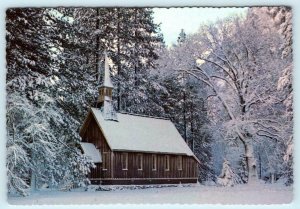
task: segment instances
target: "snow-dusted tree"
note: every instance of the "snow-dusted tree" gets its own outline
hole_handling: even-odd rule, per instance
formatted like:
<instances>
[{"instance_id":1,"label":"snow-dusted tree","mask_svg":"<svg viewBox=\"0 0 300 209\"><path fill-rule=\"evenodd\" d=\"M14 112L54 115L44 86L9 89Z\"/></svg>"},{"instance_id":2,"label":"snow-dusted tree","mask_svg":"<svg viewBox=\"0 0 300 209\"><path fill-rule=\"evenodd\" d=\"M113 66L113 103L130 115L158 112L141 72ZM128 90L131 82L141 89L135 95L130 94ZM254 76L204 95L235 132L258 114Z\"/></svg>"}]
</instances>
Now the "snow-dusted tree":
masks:
<instances>
[{"instance_id":1,"label":"snow-dusted tree","mask_svg":"<svg viewBox=\"0 0 300 209\"><path fill-rule=\"evenodd\" d=\"M146 8L114 8L109 10L112 16L113 21L106 25L102 25L100 29L105 31L110 30L109 38L107 39L108 53L114 64L111 69L117 74L112 78L117 87L116 98L117 105L117 110L141 113L146 113L144 109L148 97L148 85L149 69L154 67L154 60L157 59L156 48L162 41L158 28L158 25L154 24L152 14L153 13L152 9Z\"/></svg>"},{"instance_id":2,"label":"snow-dusted tree","mask_svg":"<svg viewBox=\"0 0 300 209\"><path fill-rule=\"evenodd\" d=\"M8 191L14 193L18 193L22 195L26 195L29 188L29 184L28 180L30 180L30 159L29 155L27 151L29 149L28 144L24 139L25 138L24 133L22 130L25 128L25 124L22 124L22 118L26 111L27 113L27 103L25 103L25 109L21 108L17 108L13 109L8 104L7 115L7 132L8 136L6 146L7 152L6 165L7 169L8 185ZM17 102L17 100L14 101L12 94L10 96L7 103ZM23 107L24 102L20 103ZM16 95L17 99L19 97Z\"/></svg>"},{"instance_id":3,"label":"snow-dusted tree","mask_svg":"<svg viewBox=\"0 0 300 209\"><path fill-rule=\"evenodd\" d=\"M118 85L117 98L123 99L117 106L123 105L123 110L153 114L161 108L153 101L158 97L150 92L158 87L154 78L150 78L150 74L147 69L154 66L153 60L157 58L155 51L156 44L160 43L162 39L158 33L158 26L153 23L152 10L144 8L50 8L38 9L27 8L23 9L7 9L7 87L8 99L7 108L12 111L8 112L8 150L15 150L8 152L8 172L15 175L10 177L10 188L14 188L24 194L30 180L33 186L39 187L43 184L68 188L70 184L76 184L85 181L85 175L91 165L80 153L77 147L80 140L78 133L81 124L89 106L93 106L97 93L97 87L100 83L103 50L107 50L114 64L111 69L117 72L113 79ZM23 153L19 158L14 159L12 153L16 152ZM20 136L21 127L25 130L35 130L31 133L23 132ZM48 150L43 152L49 154L46 160L42 155L43 148ZM27 106L15 106L19 101L23 101ZM151 108L151 103L157 108L154 112ZM14 117L18 114L23 115L18 119ZM30 120L33 126L26 125ZM46 142L50 147L42 146ZM33 124L42 128L34 128ZM11 171L20 171L15 174ZM49 130L46 135L45 129ZM17 161L26 162L22 164Z\"/></svg>"},{"instance_id":4,"label":"snow-dusted tree","mask_svg":"<svg viewBox=\"0 0 300 209\"><path fill-rule=\"evenodd\" d=\"M17 158L9 152L7 154L7 167L9 179L9 187L10 191L15 190L24 194L31 178L31 170L33 163L31 160L31 146L28 142L28 137L25 131L28 125L24 124L24 120L28 122L30 114L34 104L33 99L38 95L38 89L44 89L47 85L46 75L50 65L44 60L50 60L50 55L45 51L49 39L39 34L44 32L42 28L43 22L42 18L45 9L25 9L8 9L6 13L7 15L6 19L7 39L7 52L6 56L7 60L7 127L8 136L7 145L8 150L19 144L19 153L23 153L23 164L18 163ZM19 179L19 182L23 181L23 184L17 184L13 183L14 179ZM16 172L17 170L25 172L24 173ZM17 142L14 136L18 136ZM34 47L35 51L31 51ZM22 106L18 105L20 102Z\"/></svg>"},{"instance_id":5,"label":"snow-dusted tree","mask_svg":"<svg viewBox=\"0 0 300 209\"><path fill-rule=\"evenodd\" d=\"M234 186L234 185L242 183L241 179L240 178L232 169L228 160L224 159L223 165L221 173L217 179L217 184L221 186Z\"/></svg>"},{"instance_id":6,"label":"snow-dusted tree","mask_svg":"<svg viewBox=\"0 0 300 209\"><path fill-rule=\"evenodd\" d=\"M52 9L48 12L52 14L48 20L51 24L51 29L54 31L59 30L61 39L56 40L56 52L55 56L52 56L53 63L51 67L54 69L52 75L51 94L57 98L58 106L62 109L71 117L78 122L75 129L77 132L81 123L85 116L88 107L94 105L95 99L97 95L99 82L95 76L94 68L97 63L94 57L96 53L100 53L103 51L97 51L90 45L95 45L96 41L92 38L94 31L93 25L86 23L86 19L90 17L89 9L73 8L59 8L58 10ZM63 21L65 17L70 21Z\"/></svg>"},{"instance_id":7,"label":"snow-dusted tree","mask_svg":"<svg viewBox=\"0 0 300 209\"><path fill-rule=\"evenodd\" d=\"M180 44L185 42L186 38L186 34L184 30L185 29L181 29L181 31L177 39L177 42L180 46Z\"/></svg>"},{"instance_id":8,"label":"snow-dusted tree","mask_svg":"<svg viewBox=\"0 0 300 209\"><path fill-rule=\"evenodd\" d=\"M285 143L284 161L285 165L284 170L284 176L287 177L287 184L293 183L293 121L293 97L292 74L293 65L292 62L293 58L292 53L292 11L290 7L269 7L268 10L269 13L273 18L275 26L282 37L283 37L284 41L281 47L282 51L282 58L288 60L289 64L284 68L279 79L277 88L280 92L280 95L286 108L286 112L285 115L288 122L285 127L287 131L285 137L286 138Z\"/></svg>"},{"instance_id":9,"label":"snow-dusted tree","mask_svg":"<svg viewBox=\"0 0 300 209\"><path fill-rule=\"evenodd\" d=\"M271 28L267 31L256 28L248 21L241 18L235 18L224 21L220 21L214 25L204 26L200 29L200 32L189 41L193 51L194 66L189 69L178 69L182 72L188 73L209 87L211 95L215 97L222 106L218 106L225 111L227 115L225 119L227 122L223 124L226 131L226 135L225 140L232 142L240 142L244 147L244 153L247 159L248 183L257 180L257 166L255 156L255 143L268 138L270 143L273 143L276 148L281 147L284 141L283 136L286 130L281 125L286 122L283 117L282 104L277 98L276 93L277 93L276 82L279 77L281 71L287 64L286 60L282 60L281 55L278 50L282 41L277 31Z\"/></svg>"},{"instance_id":10,"label":"snow-dusted tree","mask_svg":"<svg viewBox=\"0 0 300 209\"><path fill-rule=\"evenodd\" d=\"M194 65L194 61L190 52L194 52L188 47L192 47L183 41L181 43L168 49L166 48L162 48L159 54L160 58L157 63L157 69L153 73L158 75L157 80L162 88L162 90L156 93L161 96L160 97L158 104L163 108L165 116L169 117L175 124L175 125L186 142L195 153L201 162L199 180L204 181L210 180L214 178L211 162L211 137L207 126L209 122L207 116L207 108L205 100L206 96L205 87L190 75L180 72L180 69L190 69L190 67Z\"/></svg>"},{"instance_id":11,"label":"snow-dusted tree","mask_svg":"<svg viewBox=\"0 0 300 209\"><path fill-rule=\"evenodd\" d=\"M84 156L81 156L80 151L74 147L63 138L59 138L52 129L53 126L57 127L61 127L65 126L64 117L62 113L56 106L56 102L46 95L41 94L38 96L40 106L32 105L28 100L17 93L7 95L8 102L7 115L8 136L7 149L8 149L7 162L10 192L16 191L22 194L26 194L26 190L30 185L32 189L39 188L44 185L51 187L63 186L67 183L65 178L72 179L72 186L82 182L82 180L86 180L86 175L91 164ZM68 163L65 163L65 158L68 158Z\"/></svg>"},{"instance_id":12,"label":"snow-dusted tree","mask_svg":"<svg viewBox=\"0 0 300 209\"><path fill-rule=\"evenodd\" d=\"M7 127L8 136L7 145L7 167L9 179L9 191L16 191L24 195L30 184L33 189L38 188L45 184L51 187L65 184L63 176L71 176L68 178L73 178L73 185L86 180L85 173L90 165L81 155L76 145L80 139L78 132L79 123L75 114L71 114L62 107L59 101L64 99L57 93L67 89L67 85L56 86L64 77L55 76L55 72L65 69L60 66L67 61L57 58L61 53L62 43L69 42L73 46L75 42L70 42L71 33L67 37L61 30L69 26L71 21L60 13L51 9L41 9L25 8L23 9L7 9L7 16ZM16 153L21 155L16 157ZM78 172L74 172L76 167ZM78 77L78 81L82 78ZM68 161L64 161L67 157ZM76 59L72 57L73 61Z\"/></svg>"},{"instance_id":13,"label":"snow-dusted tree","mask_svg":"<svg viewBox=\"0 0 300 209\"><path fill-rule=\"evenodd\" d=\"M284 177L287 178L287 183L289 184L293 182L292 154L287 162L285 157L293 153L289 152L293 146L293 100L292 72L293 67L292 58L292 15L292 11L290 7L281 6L279 7L254 7L249 10L248 19L254 24L256 28L267 31L271 28L276 31L281 36L283 40L280 44L281 44L278 49L282 56L282 62L285 63L282 68L279 77L277 81L277 94L278 99L282 102L285 108L285 111L283 115L285 122L281 124L283 127L284 131L282 134L283 144L281 144L279 149L276 149L277 156L277 160L274 161L273 164L284 165L277 173L283 174ZM282 158L284 158L284 162L282 162Z\"/></svg>"}]
</instances>

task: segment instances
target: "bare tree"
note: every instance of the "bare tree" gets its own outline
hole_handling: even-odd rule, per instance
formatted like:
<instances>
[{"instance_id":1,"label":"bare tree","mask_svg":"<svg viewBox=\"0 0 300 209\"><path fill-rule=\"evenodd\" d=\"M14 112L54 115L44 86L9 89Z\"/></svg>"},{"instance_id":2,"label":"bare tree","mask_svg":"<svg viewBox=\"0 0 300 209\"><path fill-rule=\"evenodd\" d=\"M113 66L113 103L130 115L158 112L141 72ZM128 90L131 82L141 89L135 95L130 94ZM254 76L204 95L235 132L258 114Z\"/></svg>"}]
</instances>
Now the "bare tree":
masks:
<instances>
[{"instance_id":1,"label":"bare tree","mask_svg":"<svg viewBox=\"0 0 300 209\"><path fill-rule=\"evenodd\" d=\"M246 158L248 175L248 183L255 182L258 178L254 143L263 139L268 138L279 143L283 141L283 134L282 124L284 123L283 104L277 97L277 89L276 85L281 71L287 63L282 58L279 50L282 40L276 30L271 27L267 30L263 30L253 27L252 22L247 19L236 18L220 21L216 24L202 27L199 33L189 39L189 45L192 46L192 55L194 59L194 66L190 68L181 68L180 70L193 76L200 81L206 84L211 90L211 96L217 98L228 116L228 121L224 124L227 132L226 139L230 141L235 141L238 139L243 145Z\"/></svg>"}]
</instances>

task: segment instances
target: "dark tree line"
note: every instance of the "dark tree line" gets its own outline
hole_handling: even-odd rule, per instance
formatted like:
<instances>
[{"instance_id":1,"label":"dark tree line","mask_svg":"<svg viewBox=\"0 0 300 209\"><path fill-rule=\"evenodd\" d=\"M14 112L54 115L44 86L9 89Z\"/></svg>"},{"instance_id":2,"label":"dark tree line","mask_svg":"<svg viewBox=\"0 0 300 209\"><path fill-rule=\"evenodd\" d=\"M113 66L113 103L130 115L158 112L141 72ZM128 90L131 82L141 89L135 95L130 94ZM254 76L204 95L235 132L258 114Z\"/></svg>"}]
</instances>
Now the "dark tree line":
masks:
<instances>
[{"instance_id":1,"label":"dark tree line","mask_svg":"<svg viewBox=\"0 0 300 209\"><path fill-rule=\"evenodd\" d=\"M44 185L66 189L79 184L87 183L86 175L89 171L90 164L80 152L78 146L80 139L78 132L88 108L94 105L102 75L103 52L106 50L115 64L112 68L113 79L117 86L116 97L116 105L119 110L133 111L137 110L138 104L146 96L145 89L141 83L147 84L147 69L153 66L153 60L158 58L154 48L162 42L162 38L158 31L158 26L153 23L151 9L123 8L13 8L6 11L7 46L6 50L7 68L7 131L8 135L7 146L7 154L8 184L9 192L15 192L26 195L29 188L39 188Z\"/></svg>"},{"instance_id":2,"label":"dark tree line","mask_svg":"<svg viewBox=\"0 0 300 209\"><path fill-rule=\"evenodd\" d=\"M159 78L155 70L158 66L158 59L165 47L158 25L153 22L152 9L144 8L13 8L6 11L7 46L6 50L7 68L7 151L8 188L10 192L16 192L23 195L28 194L29 188L34 189L46 186L67 190L76 185L83 185L87 183L86 175L92 165L79 151L78 146L80 139L78 132L89 107L94 106L103 75L103 53L107 52L111 60L110 68L113 82L115 86L114 96L114 103L116 110L143 114L170 117L192 149L196 150L203 145L199 137L203 135L199 127L205 123L202 118L202 111L198 112L197 91L191 83L187 89L172 78L163 80ZM184 106L185 113L176 114Z\"/></svg>"}]
</instances>

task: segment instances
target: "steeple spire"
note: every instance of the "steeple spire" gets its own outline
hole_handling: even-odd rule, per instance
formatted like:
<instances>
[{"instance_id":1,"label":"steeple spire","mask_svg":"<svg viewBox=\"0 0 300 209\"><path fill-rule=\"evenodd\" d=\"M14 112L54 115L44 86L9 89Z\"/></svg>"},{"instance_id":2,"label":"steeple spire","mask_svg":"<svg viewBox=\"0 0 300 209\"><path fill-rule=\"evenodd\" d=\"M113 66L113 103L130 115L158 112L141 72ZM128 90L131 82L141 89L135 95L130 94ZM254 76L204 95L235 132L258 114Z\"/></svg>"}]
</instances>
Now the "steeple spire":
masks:
<instances>
[{"instance_id":1,"label":"steeple spire","mask_svg":"<svg viewBox=\"0 0 300 209\"><path fill-rule=\"evenodd\" d=\"M97 102L97 107L100 108L104 119L107 120L109 120L118 121L116 112L115 111L113 107L112 100L112 95L113 85L111 81L109 67L108 61L108 57L106 51L104 53L105 62L104 65L104 79L102 84L99 88L99 94Z\"/></svg>"},{"instance_id":2,"label":"steeple spire","mask_svg":"<svg viewBox=\"0 0 300 209\"><path fill-rule=\"evenodd\" d=\"M105 59L104 74L104 78L103 85L104 87L113 88L113 85L111 81L109 68L108 57L106 51L104 53Z\"/></svg>"},{"instance_id":3,"label":"steeple spire","mask_svg":"<svg viewBox=\"0 0 300 209\"><path fill-rule=\"evenodd\" d=\"M104 72L103 81L100 87L99 88L99 94L97 102L97 107L99 107L103 106L104 101L107 100L112 100L112 91L114 87L113 86L112 81L111 83L110 73L108 61L108 57L106 51L104 53Z\"/></svg>"}]
</instances>

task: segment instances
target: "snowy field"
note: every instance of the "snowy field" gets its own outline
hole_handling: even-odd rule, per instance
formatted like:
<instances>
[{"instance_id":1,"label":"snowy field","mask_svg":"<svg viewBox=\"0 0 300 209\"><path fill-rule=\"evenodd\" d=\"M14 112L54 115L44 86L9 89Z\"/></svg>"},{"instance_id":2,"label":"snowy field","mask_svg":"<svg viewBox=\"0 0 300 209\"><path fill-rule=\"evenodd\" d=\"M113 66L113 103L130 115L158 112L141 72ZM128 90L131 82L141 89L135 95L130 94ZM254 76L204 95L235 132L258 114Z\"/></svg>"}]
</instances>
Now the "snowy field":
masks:
<instances>
[{"instance_id":1,"label":"snowy field","mask_svg":"<svg viewBox=\"0 0 300 209\"><path fill-rule=\"evenodd\" d=\"M262 184L254 186L241 185L229 188L212 186L205 186L197 184L198 185L189 185L158 188L135 189L128 187L124 189L116 189L113 187L106 187L114 190L109 191L74 191L70 192L54 191L40 191L26 197L14 197L10 196L8 199L9 204L19 205L44 204L99 204L132 203L166 203L207 204L215 204L219 203L224 204L278 204L289 203L293 200L292 188L277 184Z\"/></svg>"}]
</instances>

